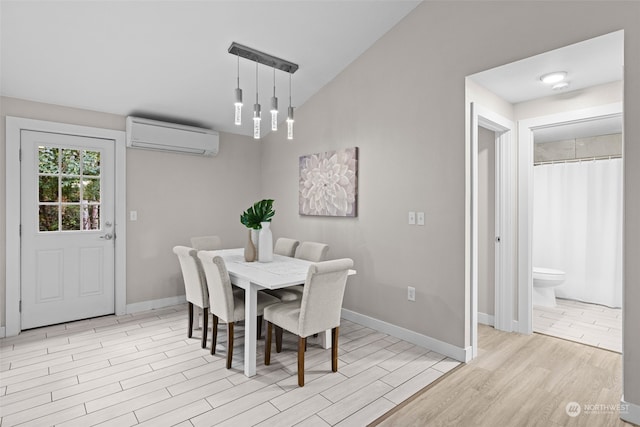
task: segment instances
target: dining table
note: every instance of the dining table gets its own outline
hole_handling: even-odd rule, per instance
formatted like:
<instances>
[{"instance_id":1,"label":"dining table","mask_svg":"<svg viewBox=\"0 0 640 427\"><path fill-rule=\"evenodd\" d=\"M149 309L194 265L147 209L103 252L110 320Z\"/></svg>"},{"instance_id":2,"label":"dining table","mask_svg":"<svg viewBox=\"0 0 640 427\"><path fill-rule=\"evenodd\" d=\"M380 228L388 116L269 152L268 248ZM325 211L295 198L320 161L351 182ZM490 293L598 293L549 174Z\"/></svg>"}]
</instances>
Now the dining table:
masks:
<instances>
[{"instance_id":1,"label":"dining table","mask_svg":"<svg viewBox=\"0 0 640 427\"><path fill-rule=\"evenodd\" d=\"M245 302L244 360L244 374L249 377L256 375L257 343L256 339L257 333L257 297L259 291L267 289L271 290L284 288L305 283L309 267L313 262L301 259L274 254L271 262L247 262L244 258L244 248L209 251L221 257L225 262L232 284L244 290ZM323 348L328 348L330 341L330 330L320 334L320 342ZM355 270L349 270L349 275L357 274Z\"/></svg>"}]
</instances>

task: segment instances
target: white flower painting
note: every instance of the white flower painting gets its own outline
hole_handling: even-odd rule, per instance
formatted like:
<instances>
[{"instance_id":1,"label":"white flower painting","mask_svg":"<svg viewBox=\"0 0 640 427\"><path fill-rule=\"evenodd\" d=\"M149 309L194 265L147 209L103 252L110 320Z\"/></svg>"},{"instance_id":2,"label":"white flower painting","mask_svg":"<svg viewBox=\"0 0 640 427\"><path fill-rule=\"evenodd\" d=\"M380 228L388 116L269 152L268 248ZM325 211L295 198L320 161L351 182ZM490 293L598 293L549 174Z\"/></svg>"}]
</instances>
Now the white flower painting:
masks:
<instances>
[{"instance_id":1,"label":"white flower painting","mask_svg":"<svg viewBox=\"0 0 640 427\"><path fill-rule=\"evenodd\" d=\"M338 216L353 217L357 216L357 181L358 159L358 147L302 156L299 160L299 214L304 215L327 216Z\"/></svg>"}]
</instances>

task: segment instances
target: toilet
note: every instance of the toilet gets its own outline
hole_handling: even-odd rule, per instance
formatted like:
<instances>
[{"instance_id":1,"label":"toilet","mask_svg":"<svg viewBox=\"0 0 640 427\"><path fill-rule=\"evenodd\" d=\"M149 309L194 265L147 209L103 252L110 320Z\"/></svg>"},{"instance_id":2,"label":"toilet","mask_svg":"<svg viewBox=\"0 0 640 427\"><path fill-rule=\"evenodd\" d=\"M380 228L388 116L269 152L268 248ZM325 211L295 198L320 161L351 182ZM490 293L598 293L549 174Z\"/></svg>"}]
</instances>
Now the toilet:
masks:
<instances>
[{"instance_id":1,"label":"toilet","mask_svg":"<svg viewBox=\"0 0 640 427\"><path fill-rule=\"evenodd\" d=\"M547 268L535 267L533 269L533 278L532 301L534 305L549 307L555 307L556 303L555 288L563 283L565 279L565 273L564 271Z\"/></svg>"}]
</instances>

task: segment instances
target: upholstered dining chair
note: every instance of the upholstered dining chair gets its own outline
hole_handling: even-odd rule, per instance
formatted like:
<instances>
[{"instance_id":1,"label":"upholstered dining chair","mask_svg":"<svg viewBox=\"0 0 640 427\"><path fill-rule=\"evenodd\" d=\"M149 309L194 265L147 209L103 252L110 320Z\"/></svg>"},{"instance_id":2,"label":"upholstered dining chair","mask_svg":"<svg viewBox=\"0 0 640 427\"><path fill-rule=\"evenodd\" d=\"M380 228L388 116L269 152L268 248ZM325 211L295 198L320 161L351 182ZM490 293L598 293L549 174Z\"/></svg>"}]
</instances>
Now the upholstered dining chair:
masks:
<instances>
[{"instance_id":1,"label":"upholstered dining chair","mask_svg":"<svg viewBox=\"0 0 640 427\"><path fill-rule=\"evenodd\" d=\"M188 303L188 338L192 338L194 313L194 305L203 310L202 348L205 348L207 340L209 297L203 272L199 265L199 261L196 256L197 252L195 249L184 246L174 246L173 251L178 257L180 264L184 282L186 299Z\"/></svg>"},{"instance_id":2,"label":"upholstered dining chair","mask_svg":"<svg viewBox=\"0 0 640 427\"><path fill-rule=\"evenodd\" d=\"M219 319L227 324L227 355L226 368L231 369L233 356L234 328L235 323L245 319L245 311L244 294L233 291L227 269L223 259L214 252L198 251L198 257L201 261L204 271L210 299L209 303L210 311L213 317L212 326L212 339L211 354L215 354L217 341L217 330ZM257 306L258 324L262 323L263 309L269 305L280 302L277 298L258 291Z\"/></svg>"},{"instance_id":3,"label":"upholstered dining chair","mask_svg":"<svg viewBox=\"0 0 640 427\"><path fill-rule=\"evenodd\" d=\"M332 342L331 349L332 371L337 373L338 365L338 339L341 311L345 288L349 269L353 267L353 261L347 258L313 264L309 267L301 301L283 302L267 306L264 310L264 318L267 322L267 334L265 346L265 365L270 365L272 330L273 324L280 330L275 333L281 333L283 328L298 336L298 383L300 387L304 386L304 358L307 337L329 329L332 329Z\"/></svg>"},{"instance_id":4,"label":"upholstered dining chair","mask_svg":"<svg viewBox=\"0 0 640 427\"><path fill-rule=\"evenodd\" d=\"M277 239L276 243L275 243L273 252L276 254L285 256L290 257L294 257L296 249L300 243L298 240L287 238L282 237Z\"/></svg>"},{"instance_id":5,"label":"upholstered dining chair","mask_svg":"<svg viewBox=\"0 0 640 427\"><path fill-rule=\"evenodd\" d=\"M306 241L301 243L297 248L295 252L295 258L303 259L314 262L321 262L326 260L328 251L329 249L329 245L321 243L313 242Z\"/></svg>"},{"instance_id":6,"label":"upholstered dining chair","mask_svg":"<svg viewBox=\"0 0 640 427\"><path fill-rule=\"evenodd\" d=\"M295 258L303 259L314 262L326 261L329 245L315 242L302 242L295 250L294 254ZM271 295L278 297L282 302L297 301L302 298L303 289L303 285L298 285L276 290L268 291Z\"/></svg>"},{"instance_id":7,"label":"upholstered dining chair","mask_svg":"<svg viewBox=\"0 0 640 427\"><path fill-rule=\"evenodd\" d=\"M280 255L290 257L294 257L296 249L300 243L298 240L282 237L278 238L274 246L274 253ZM265 292L276 297L282 301L293 301L300 300L302 295L302 286L296 286L287 288L272 290L265 290Z\"/></svg>"},{"instance_id":8,"label":"upholstered dining chair","mask_svg":"<svg viewBox=\"0 0 640 427\"><path fill-rule=\"evenodd\" d=\"M220 237L215 235L210 235L212 236L207 236L191 237L190 241L193 248L197 250L215 250L222 249L222 243Z\"/></svg>"}]
</instances>

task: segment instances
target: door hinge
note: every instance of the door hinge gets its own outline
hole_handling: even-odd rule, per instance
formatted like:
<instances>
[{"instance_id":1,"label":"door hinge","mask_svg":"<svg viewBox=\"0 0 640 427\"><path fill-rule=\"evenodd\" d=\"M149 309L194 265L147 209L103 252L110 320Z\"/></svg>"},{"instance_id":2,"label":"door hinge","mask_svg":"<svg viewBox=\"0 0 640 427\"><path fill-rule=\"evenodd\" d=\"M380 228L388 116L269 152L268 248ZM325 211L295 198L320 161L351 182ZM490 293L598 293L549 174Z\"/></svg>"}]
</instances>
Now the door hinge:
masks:
<instances>
[{"instance_id":1,"label":"door hinge","mask_svg":"<svg viewBox=\"0 0 640 427\"><path fill-rule=\"evenodd\" d=\"M20 223L19 228L19 235L21 238L21 232L22 228Z\"/></svg>"},{"instance_id":2,"label":"door hinge","mask_svg":"<svg viewBox=\"0 0 640 427\"><path fill-rule=\"evenodd\" d=\"M21 314L22 310L22 302L20 299L19 304L19 311Z\"/></svg>"},{"instance_id":3,"label":"door hinge","mask_svg":"<svg viewBox=\"0 0 640 427\"><path fill-rule=\"evenodd\" d=\"M23 150L19 149L19 161L23 160L21 158L22 156L21 155L22 151Z\"/></svg>"}]
</instances>

